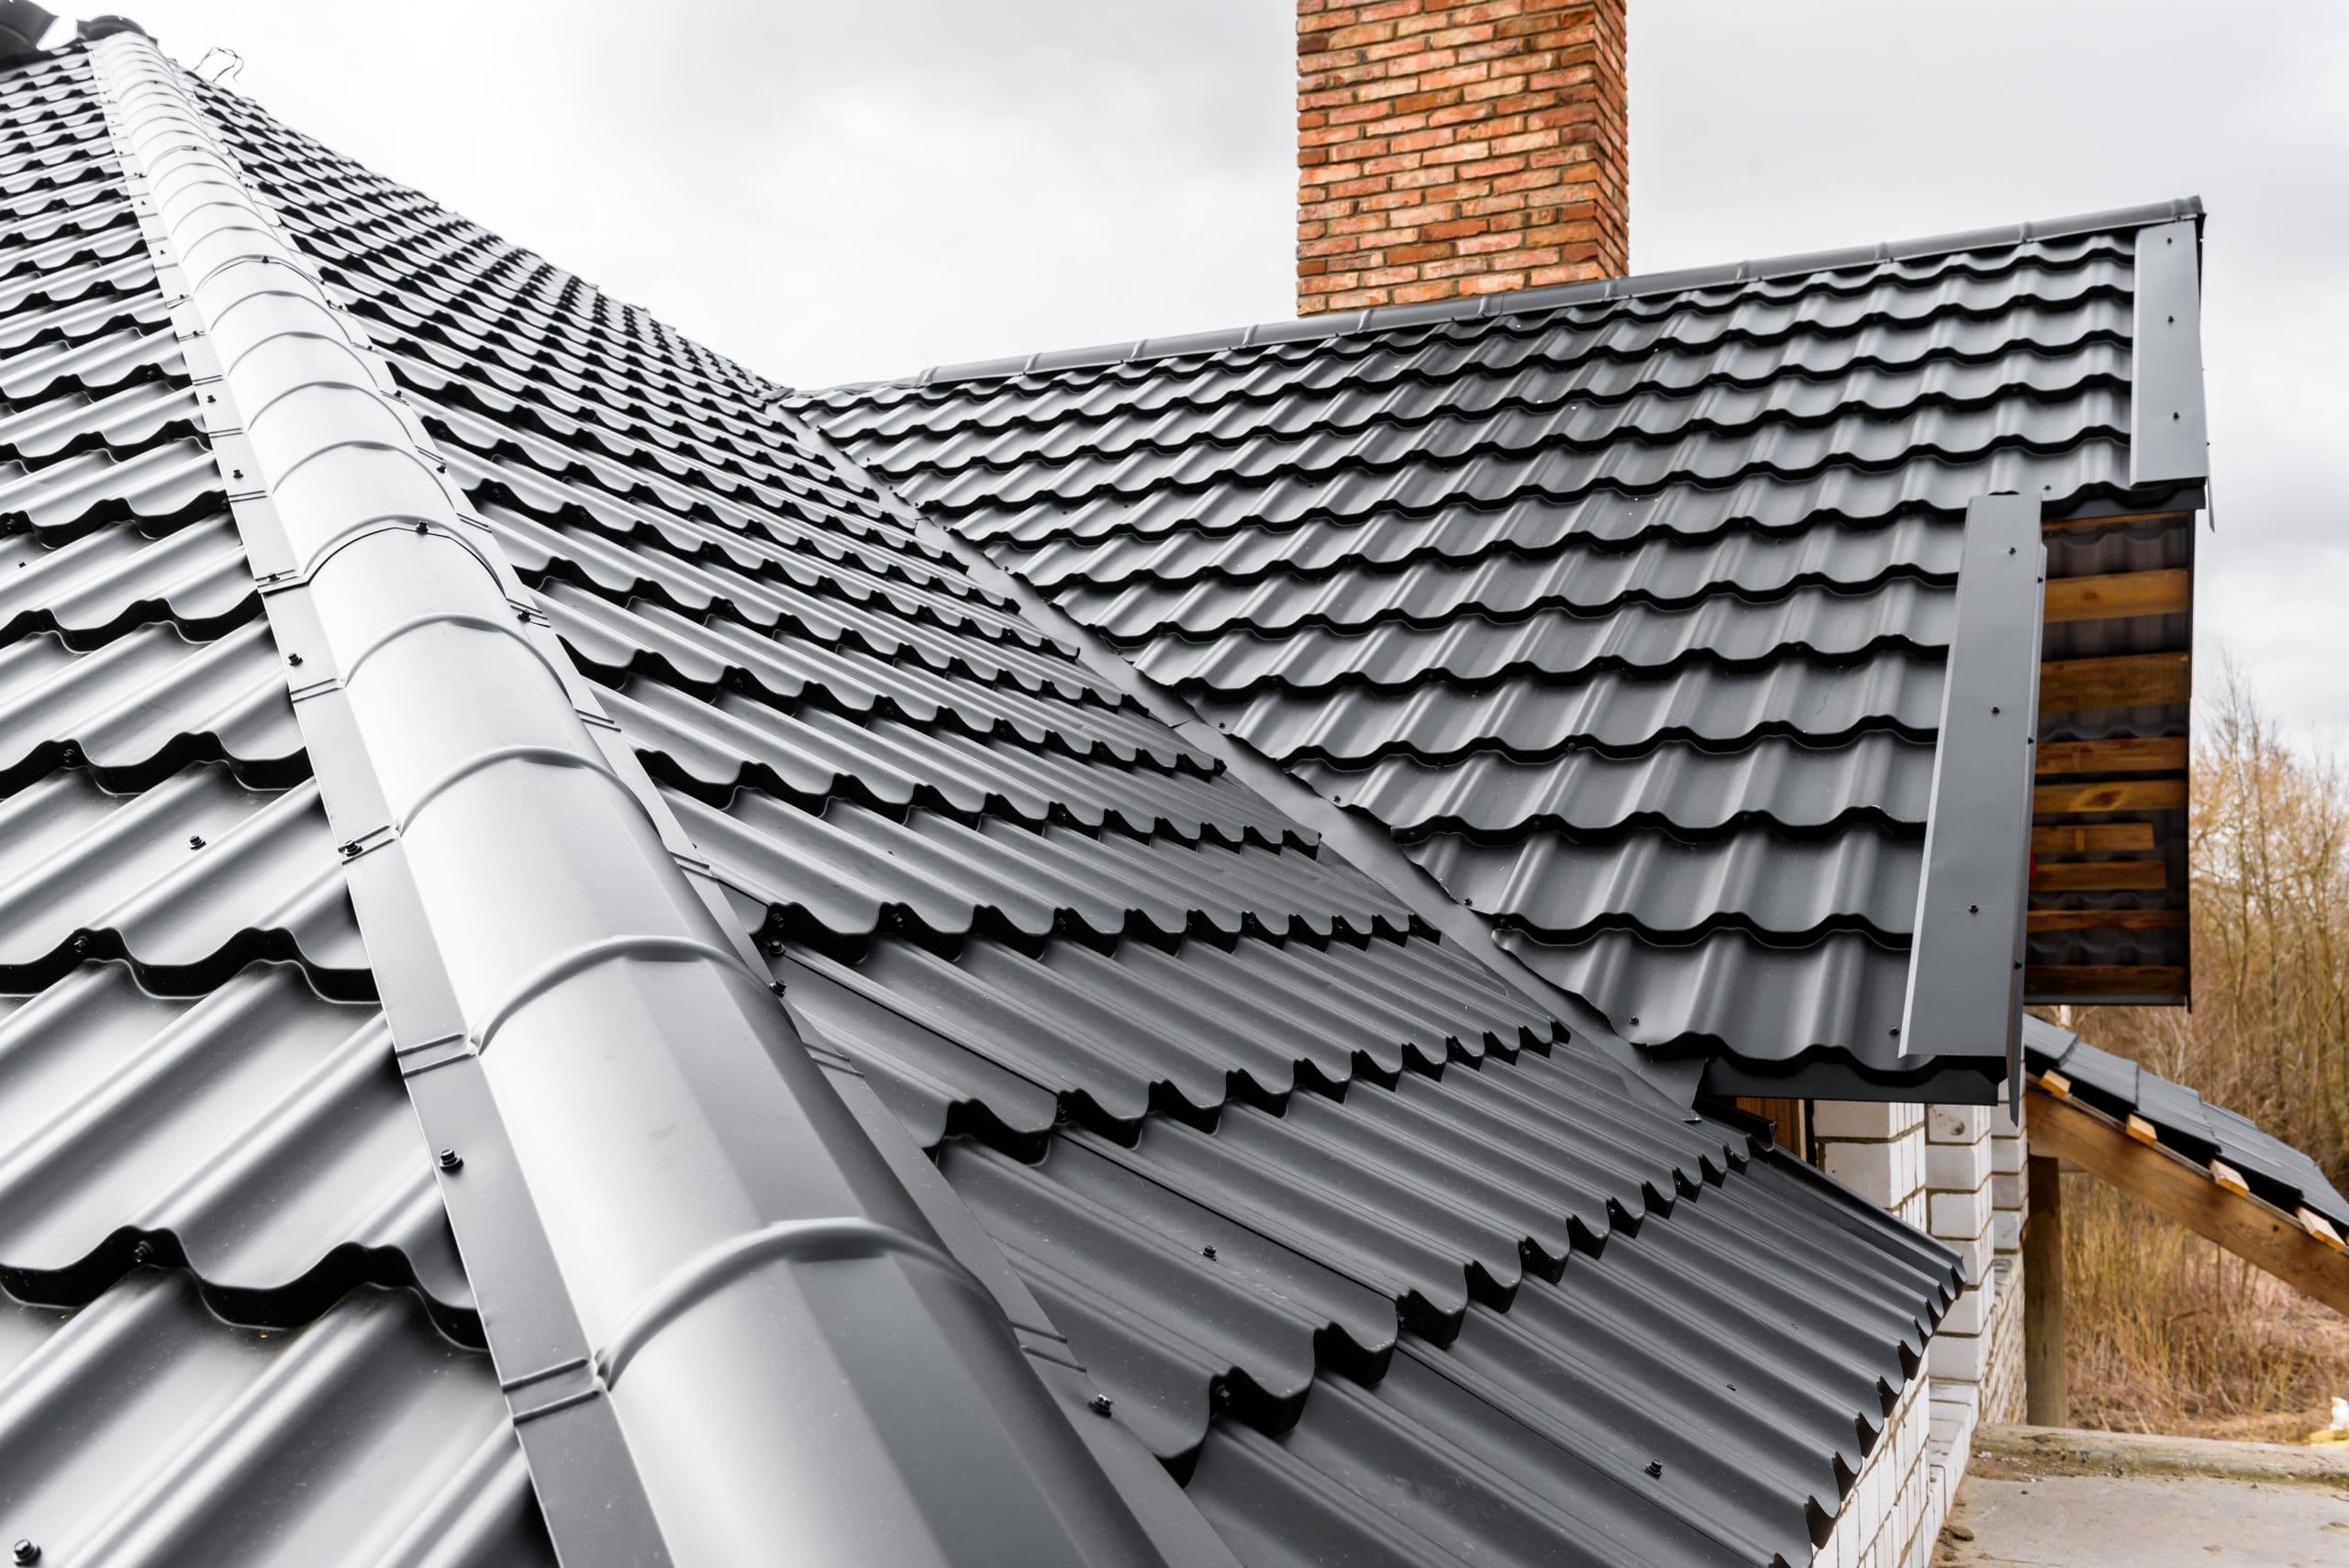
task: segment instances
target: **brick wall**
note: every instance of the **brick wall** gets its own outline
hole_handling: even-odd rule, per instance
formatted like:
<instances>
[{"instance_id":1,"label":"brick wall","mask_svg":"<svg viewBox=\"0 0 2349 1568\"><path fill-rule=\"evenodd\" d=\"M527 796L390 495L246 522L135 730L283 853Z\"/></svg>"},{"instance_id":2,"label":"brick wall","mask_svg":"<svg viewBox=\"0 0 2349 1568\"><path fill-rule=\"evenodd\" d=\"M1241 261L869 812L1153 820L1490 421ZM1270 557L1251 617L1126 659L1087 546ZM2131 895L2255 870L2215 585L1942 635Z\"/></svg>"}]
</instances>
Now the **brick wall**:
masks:
<instances>
[{"instance_id":1,"label":"brick wall","mask_svg":"<svg viewBox=\"0 0 2349 1568\"><path fill-rule=\"evenodd\" d=\"M1818 1563L1924 1567L1970 1454L1973 1433L1979 1422L2017 1420L2022 1401L2021 1301L2024 1140L2001 1106L1982 1106L1820 1101L1810 1110L1814 1152L1820 1168L1862 1195L1955 1249L1963 1260L1964 1289L1937 1327L1927 1351L1928 1378L1912 1382L1924 1428L1922 1449L1915 1461L1891 1460L1875 1495L1856 1490Z\"/></svg>"},{"instance_id":2,"label":"brick wall","mask_svg":"<svg viewBox=\"0 0 2349 1568\"><path fill-rule=\"evenodd\" d=\"M1426 301L1620 274L1627 270L1629 195L1625 0L1298 0L1298 314Z\"/></svg>"}]
</instances>

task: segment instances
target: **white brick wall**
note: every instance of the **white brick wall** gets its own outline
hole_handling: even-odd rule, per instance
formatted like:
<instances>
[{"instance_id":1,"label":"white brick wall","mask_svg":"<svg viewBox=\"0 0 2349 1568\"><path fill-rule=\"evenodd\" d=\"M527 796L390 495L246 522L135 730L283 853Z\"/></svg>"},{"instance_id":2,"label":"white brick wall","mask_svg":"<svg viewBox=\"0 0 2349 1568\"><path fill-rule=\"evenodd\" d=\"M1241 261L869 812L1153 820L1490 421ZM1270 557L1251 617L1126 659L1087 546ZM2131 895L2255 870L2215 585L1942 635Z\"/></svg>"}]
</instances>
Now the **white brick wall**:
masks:
<instances>
[{"instance_id":1,"label":"white brick wall","mask_svg":"<svg viewBox=\"0 0 2349 1568\"><path fill-rule=\"evenodd\" d=\"M1914 1542L1925 1524L1931 1492L1927 1458L1930 1399L1921 1382L1912 1380L1862 1469L1836 1519L1832 1534L1813 1560L1818 1568L1903 1568L1925 1559L1913 1557ZM1941 1513L1935 1512L1929 1538L1938 1534Z\"/></svg>"},{"instance_id":2,"label":"white brick wall","mask_svg":"<svg viewBox=\"0 0 2349 1568\"><path fill-rule=\"evenodd\" d=\"M1928 1378L1911 1382L1887 1440L1870 1457L1817 1562L1820 1568L1926 1568L1967 1460L1977 1421L2020 1419L2022 1395L2020 1293L2024 1141L2001 1106L1889 1105L1821 1101L1812 1110L1814 1142L1820 1168L1884 1208L1953 1247L1961 1256L1963 1291L1943 1318L1927 1350Z\"/></svg>"}]
</instances>

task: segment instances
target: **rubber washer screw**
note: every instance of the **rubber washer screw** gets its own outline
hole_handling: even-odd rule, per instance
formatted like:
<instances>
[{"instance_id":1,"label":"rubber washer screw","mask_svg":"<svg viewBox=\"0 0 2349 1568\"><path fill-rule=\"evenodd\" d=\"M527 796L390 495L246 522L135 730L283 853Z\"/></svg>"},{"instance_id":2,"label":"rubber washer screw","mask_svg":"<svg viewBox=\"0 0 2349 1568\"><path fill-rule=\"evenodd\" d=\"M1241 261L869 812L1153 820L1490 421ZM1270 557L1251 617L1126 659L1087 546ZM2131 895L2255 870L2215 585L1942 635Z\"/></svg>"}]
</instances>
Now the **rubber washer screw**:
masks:
<instances>
[{"instance_id":1,"label":"rubber washer screw","mask_svg":"<svg viewBox=\"0 0 2349 1568\"><path fill-rule=\"evenodd\" d=\"M452 1149L443 1149L439 1151L437 1158L438 1168L445 1172L453 1172L461 1168L463 1162L462 1157Z\"/></svg>"},{"instance_id":2,"label":"rubber washer screw","mask_svg":"<svg viewBox=\"0 0 2349 1568\"><path fill-rule=\"evenodd\" d=\"M1111 1415L1114 1407L1112 1400L1106 1395L1097 1394L1089 1399L1087 1407L1097 1416L1108 1417Z\"/></svg>"},{"instance_id":3,"label":"rubber washer screw","mask_svg":"<svg viewBox=\"0 0 2349 1568\"><path fill-rule=\"evenodd\" d=\"M1645 1473L1652 1478L1661 1478L1664 1470L1661 1462L1652 1461L1645 1466Z\"/></svg>"},{"instance_id":4,"label":"rubber washer screw","mask_svg":"<svg viewBox=\"0 0 2349 1568\"><path fill-rule=\"evenodd\" d=\"M15 1564L32 1564L38 1562L41 1556L41 1548L30 1539L20 1539L14 1543L11 1555Z\"/></svg>"}]
</instances>

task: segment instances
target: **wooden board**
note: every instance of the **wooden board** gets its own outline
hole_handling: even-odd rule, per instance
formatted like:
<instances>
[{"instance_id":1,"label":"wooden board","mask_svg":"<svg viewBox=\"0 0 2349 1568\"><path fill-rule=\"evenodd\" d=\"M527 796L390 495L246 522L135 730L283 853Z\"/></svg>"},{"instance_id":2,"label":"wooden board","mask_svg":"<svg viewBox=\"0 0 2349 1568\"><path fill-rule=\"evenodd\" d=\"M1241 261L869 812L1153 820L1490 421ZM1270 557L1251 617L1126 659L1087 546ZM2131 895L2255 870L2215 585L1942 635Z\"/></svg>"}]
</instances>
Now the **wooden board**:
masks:
<instances>
[{"instance_id":1,"label":"wooden board","mask_svg":"<svg viewBox=\"0 0 2349 1568\"><path fill-rule=\"evenodd\" d=\"M2030 997L2087 997L2130 995L2181 997L2187 993L2187 974L2183 966L2032 965L2025 971L2025 993Z\"/></svg>"},{"instance_id":2,"label":"wooden board","mask_svg":"<svg viewBox=\"0 0 2349 1568\"><path fill-rule=\"evenodd\" d=\"M2136 930L2185 929L2188 920L2184 910L2070 910L2043 909L2027 912L2028 929L2033 932L2091 929L2128 929Z\"/></svg>"},{"instance_id":3,"label":"wooden board","mask_svg":"<svg viewBox=\"0 0 2349 1568\"><path fill-rule=\"evenodd\" d=\"M2161 523L2181 523L2190 521L2193 514L2189 511L2169 511L2164 512L2124 514L2042 521L2043 533L2083 529L2119 524Z\"/></svg>"},{"instance_id":4,"label":"wooden board","mask_svg":"<svg viewBox=\"0 0 2349 1568\"><path fill-rule=\"evenodd\" d=\"M2114 574L2051 579L2044 584L2043 622L2051 624L2181 613L2191 608L2190 573L2184 567Z\"/></svg>"},{"instance_id":5,"label":"wooden board","mask_svg":"<svg viewBox=\"0 0 2349 1568\"><path fill-rule=\"evenodd\" d=\"M2054 774L2138 773L2184 773L2188 765L2188 740L2183 737L2126 737L2082 741L2043 742L2037 749L2036 770L2041 776Z\"/></svg>"},{"instance_id":6,"label":"wooden board","mask_svg":"<svg viewBox=\"0 0 2349 1568\"><path fill-rule=\"evenodd\" d=\"M2033 828L2032 834L2032 851L2036 856L2052 856L2070 854L2150 851L2155 847L2153 824L2145 822L2073 825Z\"/></svg>"},{"instance_id":7,"label":"wooden board","mask_svg":"<svg viewBox=\"0 0 2349 1568\"><path fill-rule=\"evenodd\" d=\"M2160 891L2166 887L2167 862L2156 860L2093 862L2038 862L2030 887L2033 894L2073 892L2131 891Z\"/></svg>"},{"instance_id":8,"label":"wooden board","mask_svg":"<svg viewBox=\"0 0 2349 1568\"><path fill-rule=\"evenodd\" d=\"M2188 785L2184 778L2165 778L2038 784L2033 791L2033 813L2043 815L2157 810L2185 810Z\"/></svg>"},{"instance_id":9,"label":"wooden board","mask_svg":"<svg viewBox=\"0 0 2349 1568\"><path fill-rule=\"evenodd\" d=\"M2029 1092L2026 1125L2032 1153L2069 1160L2337 1311L2349 1312L2349 1256L2328 1246L2294 1218L2254 1196L2228 1190L2206 1169L2165 1149L2136 1141L2121 1125L2072 1099L2059 1098L2035 1086Z\"/></svg>"},{"instance_id":10,"label":"wooden board","mask_svg":"<svg viewBox=\"0 0 2349 1568\"><path fill-rule=\"evenodd\" d=\"M2042 712L2065 712L2094 708L2149 706L2185 704L2190 697L2190 656L2181 651L2046 662L2042 666L2040 706Z\"/></svg>"}]
</instances>

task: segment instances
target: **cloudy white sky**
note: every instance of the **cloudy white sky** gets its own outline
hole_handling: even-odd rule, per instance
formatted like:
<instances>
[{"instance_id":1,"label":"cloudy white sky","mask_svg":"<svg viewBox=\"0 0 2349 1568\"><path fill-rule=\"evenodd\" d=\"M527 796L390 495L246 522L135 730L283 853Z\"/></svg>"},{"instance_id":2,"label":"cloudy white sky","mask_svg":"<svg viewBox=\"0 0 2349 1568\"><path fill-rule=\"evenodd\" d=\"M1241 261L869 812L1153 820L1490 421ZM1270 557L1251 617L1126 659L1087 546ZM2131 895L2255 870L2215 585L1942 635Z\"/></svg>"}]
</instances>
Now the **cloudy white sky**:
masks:
<instances>
[{"instance_id":1,"label":"cloudy white sky","mask_svg":"<svg viewBox=\"0 0 2349 1568\"><path fill-rule=\"evenodd\" d=\"M766 0L763 3L321 5L315 0L111 0L185 61L223 43L247 62L235 84L295 126L536 250L767 374L802 386L900 373L938 362L1275 318L1290 314L1292 18L1287 0ZM2207 680L2224 647L2295 729L2338 750L2349 737L2349 7L2321 0L2213 6L2152 0L1986 0L1928 6L1866 0L1631 0L1633 264L1643 271L1931 233L2199 194L2208 202L2205 345L2219 506L2198 586Z\"/></svg>"}]
</instances>

